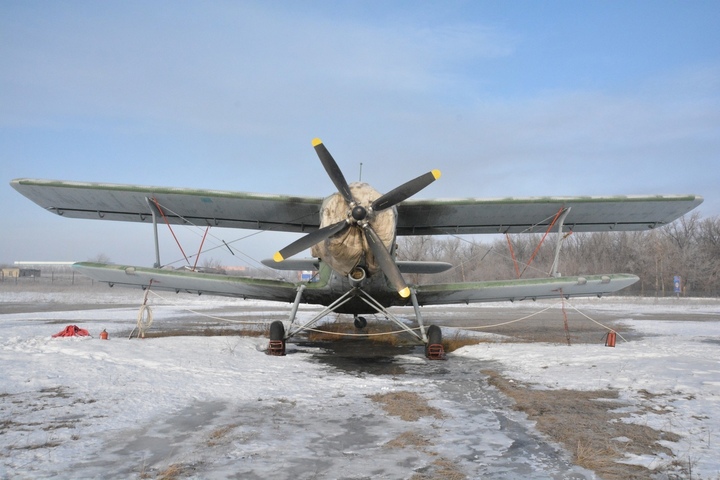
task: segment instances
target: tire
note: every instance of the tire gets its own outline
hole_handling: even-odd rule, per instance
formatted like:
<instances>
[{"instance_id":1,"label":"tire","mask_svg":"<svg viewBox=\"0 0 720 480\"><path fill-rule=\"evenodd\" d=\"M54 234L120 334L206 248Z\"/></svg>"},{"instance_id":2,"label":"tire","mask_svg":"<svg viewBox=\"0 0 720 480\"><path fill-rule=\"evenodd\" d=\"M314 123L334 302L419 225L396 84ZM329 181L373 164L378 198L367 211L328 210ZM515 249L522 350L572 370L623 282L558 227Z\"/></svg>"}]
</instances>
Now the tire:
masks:
<instances>
[{"instance_id":1,"label":"tire","mask_svg":"<svg viewBox=\"0 0 720 480\"><path fill-rule=\"evenodd\" d=\"M354 318L354 325L356 329L362 329L366 327L367 325L367 321L365 317L359 316Z\"/></svg>"},{"instance_id":2,"label":"tire","mask_svg":"<svg viewBox=\"0 0 720 480\"><path fill-rule=\"evenodd\" d=\"M273 321L270 326L270 341L283 341L285 336L285 330L284 325L282 321Z\"/></svg>"},{"instance_id":3,"label":"tire","mask_svg":"<svg viewBox=\"0 0 720 480\"><path fill-rule=\"evenodd\" d=\"M442 333L440 327L432 325L428 328L427 333L428 341L428 345L437 344L442 344Z\"/></svg>"},{"instance_id":4,"label":"tire","mask_svg":"<svg viewBox=\"0 0 720 480\"><path fill-rule=\"evenodd\" d=\"M426 357L429 357L429 346L436 344L442 344L442 333L441 328L435 325L431 325L427 330L427 334L428 342L425 347L425 353Z\"/></svg>"}]
</instances>

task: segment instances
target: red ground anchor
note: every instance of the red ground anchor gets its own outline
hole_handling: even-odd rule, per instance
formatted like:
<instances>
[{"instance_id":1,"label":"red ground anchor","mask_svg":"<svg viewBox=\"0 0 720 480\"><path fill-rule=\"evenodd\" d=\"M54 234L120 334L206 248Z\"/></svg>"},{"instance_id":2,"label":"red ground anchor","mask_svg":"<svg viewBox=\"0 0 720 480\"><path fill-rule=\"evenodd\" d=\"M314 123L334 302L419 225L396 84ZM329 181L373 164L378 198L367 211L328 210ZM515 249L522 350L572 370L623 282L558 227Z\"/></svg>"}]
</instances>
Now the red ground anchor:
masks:
<instances>
[{"instance_id":1,"label":"red ground anchor","mask_svg":"<svg viewBox=\"0 0 720 480\"><path fill-rule=\"evenodd\" d=\"M615 347L616 341L616 332L611 330L606 335L606 337L605 346L610 347Z\"/></svg>"},{"instance_id":2,"label":"red ground anchor","mask_svg":"<svg viewBox=\"0 0 720 480\"><path fill-rule=\"evenodd\" d=\"M281 340L270 340L267 354L275 356L286 356L285 345L285 341Z\"/></svg>"},{"instance_id":3,"label":"red ground anchor","mask_svg":"<svg viewBox=\"0 0 720 480\"><path fill-rule=\"evenodd\" d=\"M444 348L442 344L432 344L428 345L426 355L428 359L433 360L445 360Z\"/></svg>"}]
</instances>

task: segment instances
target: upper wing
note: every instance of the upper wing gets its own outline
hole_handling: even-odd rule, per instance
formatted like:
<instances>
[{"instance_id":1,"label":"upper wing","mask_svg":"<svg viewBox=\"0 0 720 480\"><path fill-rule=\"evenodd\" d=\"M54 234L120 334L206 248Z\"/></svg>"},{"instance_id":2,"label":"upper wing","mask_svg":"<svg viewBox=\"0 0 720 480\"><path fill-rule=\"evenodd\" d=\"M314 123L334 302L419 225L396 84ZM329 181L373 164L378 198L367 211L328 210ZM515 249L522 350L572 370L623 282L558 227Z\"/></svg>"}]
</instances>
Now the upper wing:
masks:
<instances>
[{"instance_id":1,"label":"upper wing","mask_svg":"<svg viewBox=\"0 0 720 480\"><path fill-rule=\"evenodd\" d=\"M11 186L31 200L52 213L71 218L98 219L152 223L152 212L150 204L156 201L168 222L174 224L191 223L195 225L297 232L304 232L317 229L319 225L319 214L322 198L256 194L239 192L98 183L91 183L28 179L16 179L11 182Z\"/></svg>"},{"instance_id":2,"label":"upper wing","mask_svg":"<svg viewBox=\"0 0 720 480\"><path fill-rule=\"evenodd\" d=\"M569 297L580 296L599 296L615 292L633 284L639 280L638 276L627 274L614 274L612 275L597 275L582 277L566 277L459 283L451 284L434 284L415 287L417 299L420 305L435 305L500 301L508 300L512 301L528 299Z\"/></svg>"},{"instance_id":3,"label":"upper wing","mask_svg":"<svg viewBox=\"0 0 720 480\"><path fill-rule=\"evenodd\" d=\"M156 201L168 222L175 224L191 223L197 225L297 232L308 232L319 228L319 212L323 199L319 197L299 197L210 190L27 179L16 179L10 183L16 190L47 210L65 217L143 222L152 222L152 210L150 204ZM653 228L669 223L702 203L702 197L696 195L670 196L556 197L481 199L432 200L406 201L398 205L398 235L519 233L545 230L560 209L570 207L570 211L564 222L565 227L573 231L635 230Z\"/></svg>"},{"instance_id":4,"label":"upper wing","mask_svg":"<svg viewBox=\"0 0 720 480\"><path fill-rule=\"evenodd\" d=\"M479 234L544 232L561 209L570 207L570 211L564 221L565 229L577 232L650 229L670 223L702 203L703 197L695 195L670 195L666 196L562 197L507 198L497 199L411 200L398 205L398 235Z\"/></svg>"}]
</instances>

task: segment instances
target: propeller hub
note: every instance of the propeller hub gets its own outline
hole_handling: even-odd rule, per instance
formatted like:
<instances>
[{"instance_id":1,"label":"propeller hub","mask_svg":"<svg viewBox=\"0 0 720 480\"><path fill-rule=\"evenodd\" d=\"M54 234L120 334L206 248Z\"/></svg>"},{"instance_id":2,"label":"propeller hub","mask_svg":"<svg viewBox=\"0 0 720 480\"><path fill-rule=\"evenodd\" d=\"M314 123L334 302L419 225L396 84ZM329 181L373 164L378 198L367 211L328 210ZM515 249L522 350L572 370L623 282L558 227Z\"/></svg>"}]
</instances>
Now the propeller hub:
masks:
<instances>
[{"instance_id":1,"label":"propeller hub","mask_svg":"<svg viewBox=\"0 0 720 480\"><path fill-rule=\"evenodd\" d=\"M363 207L359 205L357 205L352 209L351 214L353 218L357 221L361 221L365 219L367 216L367 210Z\"/></svg>"}]
</instances>

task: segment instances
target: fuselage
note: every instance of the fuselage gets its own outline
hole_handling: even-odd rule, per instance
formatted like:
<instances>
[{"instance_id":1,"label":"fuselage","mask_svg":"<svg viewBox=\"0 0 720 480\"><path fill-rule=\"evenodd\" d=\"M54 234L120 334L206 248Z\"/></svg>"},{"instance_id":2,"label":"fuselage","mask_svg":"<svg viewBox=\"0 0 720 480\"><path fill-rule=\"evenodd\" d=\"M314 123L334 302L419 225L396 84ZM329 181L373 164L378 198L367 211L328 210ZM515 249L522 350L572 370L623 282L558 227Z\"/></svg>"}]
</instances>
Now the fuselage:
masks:
<instances>
[{"instance_id":1,"label":"fuselage","mask_svg":"<svg viewBox=\"0 0 720 480\"><path fill-rule=\"evenodd\" d=\"M334 295L340 296L348 292L353 292L347 302L336 310L341 313L363 314L377 312L367 302L360 290L367 293L384 307L407 304L406 300L393 289L376 260L363 229L366 222L370 224L385 248L394 260L395 252L397 209L393 207L377 212L372 211L371 203L382 195L367 183L351 183L349 187L357 205L349 206L340 194L333 194L324 200L320 213L320 228L347 220L349 227L312 247L312 256L318 258L332 270L327 279L327 285ZM367 212L367 217L360 220L354 219L352 208L360 206Z\"/></svg>"}]
</instances>

